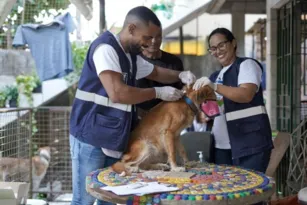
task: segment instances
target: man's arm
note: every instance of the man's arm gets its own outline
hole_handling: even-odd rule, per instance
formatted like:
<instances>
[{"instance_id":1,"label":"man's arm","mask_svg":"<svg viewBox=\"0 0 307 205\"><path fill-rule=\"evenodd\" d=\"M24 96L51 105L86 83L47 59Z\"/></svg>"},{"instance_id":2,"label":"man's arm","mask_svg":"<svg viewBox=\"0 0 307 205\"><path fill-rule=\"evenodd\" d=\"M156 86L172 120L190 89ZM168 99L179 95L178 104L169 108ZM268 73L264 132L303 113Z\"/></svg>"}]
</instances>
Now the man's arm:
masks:
<instances>
[{"instance_id":1,"label":"man's arm","mask_svg":"<svg viewBox=\"0 0 307 205\"><path fill-rule=\"evenodd\" d=\"M179 77L180 71L177 71L169 69L162 68L158 66L155 66L152 73L146 77L147 79L155 81L166 84L169 84L177 82L180 80Z\"/></svg>"},{"instance_id":2,"label":"man's arm","mask_svg":"<svg viewBox=\"0 0 307 205\"><path fill-rule=\"evenodd\" d=\"M156 93L154 88L148 88L144 89L142 88L138 88L126 85L122 80L122 74L112 71L107 70L102 72L99 75L100 80L109 96L109 97L113 103L132 104L136 104L149 100L153 99L156 97Z\"/></svg>"}]
</instances>

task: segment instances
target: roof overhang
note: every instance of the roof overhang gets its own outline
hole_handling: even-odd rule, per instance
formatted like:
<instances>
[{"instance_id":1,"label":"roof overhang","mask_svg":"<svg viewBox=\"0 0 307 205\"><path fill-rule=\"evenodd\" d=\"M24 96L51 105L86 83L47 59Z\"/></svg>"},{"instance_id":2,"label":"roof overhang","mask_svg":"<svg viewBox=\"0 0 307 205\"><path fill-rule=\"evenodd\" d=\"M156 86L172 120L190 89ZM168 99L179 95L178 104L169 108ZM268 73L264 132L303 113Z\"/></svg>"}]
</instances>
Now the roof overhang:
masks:
<instances>
[{"instance_id":1,"label":"roof overhang","mask_svg":"<svg viewBox=\"0 0 307 205\"><path fill-rule=\"evenodd\" d=\"M92 0L70 0L71 3L75 5L78 10L87 20L91 20L93 16L93 9Z\"/></svg>"},{"instance_id":2,"label":"roof overhang","mask_svg":"<svg viewBox=\"0 0 307 205\"><path fill-rule=\"evenodd\" d=\"M185 24L191 21L201 15L205 13L214 14L225 14L229 13L242 12L246 14L266 14L266 0L211 0L211 1L197 8L171 24L167 26L163 29L163 36L165 36L179 28Z\"/></svg>"},{"instance_id":3,"label":"roof overhang","mask_svg":"<svg viewBox=\"0 0 307 205\"><path fill-rule=\"evenodd\" d=\"M170 25L165 27L163 30L163 36L165 36L170 33L187 23L201 15L205 13L215 13L219 11L222 6L226 1L227 0L213 0L209 2L202 5L189 13Z\"/></svg>"},{"instance_id":4,"label":"roof overhang","mask_svg":"<svg viewBox=\"0 0 307 205\"><path fill-rule=\"evenodd\" d=\"M246 14L266 14L266 0L226 0L226 1L223 5L218 12L220 14L231 13L238 12L242 12Z\"/></svg>"}]
</instances>

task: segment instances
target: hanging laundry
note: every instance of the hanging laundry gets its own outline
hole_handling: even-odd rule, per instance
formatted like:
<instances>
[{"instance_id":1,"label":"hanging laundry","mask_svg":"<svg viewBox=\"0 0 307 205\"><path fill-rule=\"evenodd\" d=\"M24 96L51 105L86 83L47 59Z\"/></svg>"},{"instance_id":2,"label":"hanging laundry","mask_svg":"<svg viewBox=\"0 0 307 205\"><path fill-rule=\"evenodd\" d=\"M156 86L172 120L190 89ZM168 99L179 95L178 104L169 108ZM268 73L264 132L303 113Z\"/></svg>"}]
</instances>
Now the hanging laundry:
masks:
<instances>
[{"instance_id":1,"label":"hanging laundry","mask_svg":"<svg viewBox=\"0 0 307 205\"><path fill-rule=\"evenodd\" d=\"M69 39L69 33L72 33L76 28L76 27L70 14L66 13L63 15L57 16L53 21L47 24L26 24L18 26L13 42L14 47L21 46L27 44L30 50L35 62L38 75L41 81L62 77L74 70L71 46Z\"/></svg>"}]
</instances>

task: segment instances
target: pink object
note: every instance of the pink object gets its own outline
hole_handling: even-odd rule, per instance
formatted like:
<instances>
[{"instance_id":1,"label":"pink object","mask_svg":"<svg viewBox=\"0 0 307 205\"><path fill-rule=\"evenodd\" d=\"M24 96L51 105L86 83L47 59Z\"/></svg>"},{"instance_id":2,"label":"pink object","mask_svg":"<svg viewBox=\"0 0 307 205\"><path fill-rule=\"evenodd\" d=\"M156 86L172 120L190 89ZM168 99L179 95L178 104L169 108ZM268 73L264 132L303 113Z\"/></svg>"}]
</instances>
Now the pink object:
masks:
<instances>
[{"instance_id":1,"label":"pink object","mask_svg":"<svg viewBox=\"0 0 307 205\"><path fill-rule=\"evenodd\" d=\"M218 105L216 101L207 101L201 104L201 109L205 114L207 117L212 118L216 117L216 116L220 115L219 109Z\"/></svg>"}]
</instances>

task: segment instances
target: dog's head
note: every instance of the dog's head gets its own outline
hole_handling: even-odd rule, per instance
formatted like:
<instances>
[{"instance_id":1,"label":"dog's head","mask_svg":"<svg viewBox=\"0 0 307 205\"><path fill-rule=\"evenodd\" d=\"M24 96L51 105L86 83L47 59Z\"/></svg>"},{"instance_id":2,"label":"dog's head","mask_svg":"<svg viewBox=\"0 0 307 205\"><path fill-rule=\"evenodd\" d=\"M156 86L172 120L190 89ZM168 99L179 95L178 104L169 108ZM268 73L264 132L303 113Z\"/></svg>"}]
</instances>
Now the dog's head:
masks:
<instances>
[{"instance_id":1,"label":"dog's head","mask_svg":"<svg viewBox=\"0 0 307 205\"><path fill-rule=\"evenodd\" d=\"M200 88L197 90L193 90L193 85L189 85L191 86L184 86L183 91L184 91L186 96L190 98L196 105L200 105L201 104L207 100L216 100L216 96L214 90L208 86L204 86Z\"/></svg>"},{"instance_id":2,"label":"dog's head","mask_svg":"<svg viewBox=\"0 0 307 205\"><path fill-rule=\"evenodd\" d=\"M45 159L49 164L51 157L52 153L56 152L56 149L54 147L46 146L45 147L41 147L38 149L38 153L37 154L39 157Z\"/></svg>"}]
</instances>

